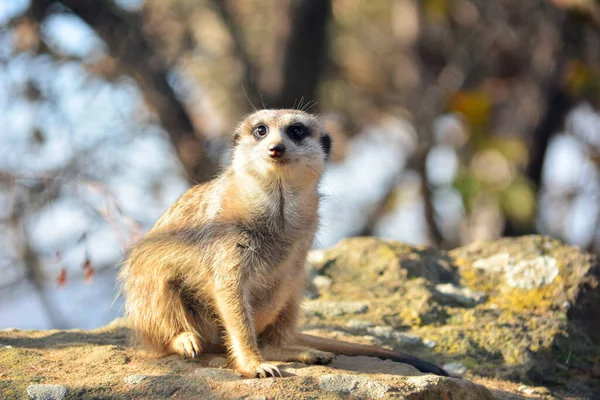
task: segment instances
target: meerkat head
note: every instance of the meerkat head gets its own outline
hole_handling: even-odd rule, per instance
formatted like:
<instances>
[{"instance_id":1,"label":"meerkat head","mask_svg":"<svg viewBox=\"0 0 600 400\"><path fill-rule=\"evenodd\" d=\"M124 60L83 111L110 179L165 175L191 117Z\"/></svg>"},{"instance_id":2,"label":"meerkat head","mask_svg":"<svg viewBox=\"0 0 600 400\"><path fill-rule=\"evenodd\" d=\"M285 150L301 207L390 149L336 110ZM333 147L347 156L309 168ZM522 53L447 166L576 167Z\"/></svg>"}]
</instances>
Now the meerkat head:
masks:
<instances>
[{"instance_id":1,"label":"meerkat head","mask_svg":"<svg viewBox=\"0 0 600 400\"><path fill-rule=\"evenodd\" d=\"M287 179L293 182L302 183L310 181L318 181L323 173L331 150L331 139L320 122L313 116L300 110L260 110L246 117L237 128L233 140L233 170L249 173L264 179Z\"/></svg>"}]
</instances>

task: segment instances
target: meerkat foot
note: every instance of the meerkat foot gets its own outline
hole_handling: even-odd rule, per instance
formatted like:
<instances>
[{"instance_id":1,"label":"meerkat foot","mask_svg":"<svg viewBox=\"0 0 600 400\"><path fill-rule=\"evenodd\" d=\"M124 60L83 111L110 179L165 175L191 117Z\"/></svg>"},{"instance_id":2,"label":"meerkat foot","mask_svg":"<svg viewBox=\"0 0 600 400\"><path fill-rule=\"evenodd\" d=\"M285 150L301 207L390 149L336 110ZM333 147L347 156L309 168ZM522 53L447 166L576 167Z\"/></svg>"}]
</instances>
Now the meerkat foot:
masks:
<instances>
[{"instance_id":1,"label":"meerkat foot","mask_svg":"<svg viewBox=\"0 0 600 400\"><path fill-rule=\"evenodd\" d=\"M262 363L257 367L256 368L256 374L255 376L259 378L274 377L282 377L282 375L280 371L276 366L266 363Z\"/></svg>"},{"instance_id":2,"label":"meerkat foot","mask_svg":"<svg viewBox=\"0 0 600 400\"><path fill-rule=\"evenodd\" d=\"M244 376L250 378L257 378L278 377L282 377L280 370L275 366L271 364L265 363L260 363L254 366L243 368L238 368L238 372L239 372Z\"/></svg>"},{"instance_id":3,"label":"meerkat foot","mask_svg":"<svg viewBox=\"0 0 600 400\"><path fill-rule=\"evenodd\" d=\"M334 354L310 348L297 346L286 346L282 347L268 346L261 351L266 360L291 361L300 362L302 363L312 365L316 364L321 365L329 364L335 358Z\"/></svg>"},{"instance_id":4,"label":"meerkat foot","mask_svg":"<svg viewBox=\"0 0 600 400\"><path fill-rule=\"evenodd\" d=\"M171 342L168 348L173 352L183 356L193 358L197 358L201 351L201 347L198 340L194 334L190 332L185 332L176 336Z\"/></svg>"},{"instance_id":5,"label":"meerkat foot","mask_svg":"<svg viewBox=\"0 0 600 400\"><path fill-rule=\"evenodd\" d=\"M322 351L314 349L307 349L300 352L299 356L300 356L298 361L302 362L306 364L312 364L325 365L331 363L334 358L335 360L335 355L332 353Z\"/></svg>"}]
</instances>

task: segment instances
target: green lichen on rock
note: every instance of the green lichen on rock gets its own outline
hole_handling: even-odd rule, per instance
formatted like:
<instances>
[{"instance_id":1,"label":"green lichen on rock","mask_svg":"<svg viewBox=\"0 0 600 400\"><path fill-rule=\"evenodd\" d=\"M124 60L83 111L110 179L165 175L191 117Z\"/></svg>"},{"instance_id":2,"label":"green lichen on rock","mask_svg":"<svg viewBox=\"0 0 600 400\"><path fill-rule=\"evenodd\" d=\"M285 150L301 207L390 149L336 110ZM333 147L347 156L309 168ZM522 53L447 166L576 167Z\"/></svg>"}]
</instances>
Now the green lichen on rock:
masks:
<instances>
[{"instance_id":1,"label":"green lichen on rock","mask_svg":"<svg viewBox=\"0 0 600 400\"><path fill-rule=\"evenodd\" d=\"M323 275L331 280L329 292L310 301L354 299L369 303L368 311L359 318L379 326L392 327L396 332L417 336L423 339L420 345L399 343L391 334L373 336L371 331L352 323L353 315L323 316L309 316L306 323L312 327L327 327L351 338L362 335L375 343L406 350L430 360L459 363L467 367L470 374L524 382L557 385L570 385L576 372L581 383L581 371L590 371L583 380L588 390L597 390L593 376L599 372L600 358L598 335L600 316L600 297L598 259L594 256L550 238L538 236L528 236L473 244L446 253L431 249L371 238L355 238L342 241L336 247L311 253L309 271L312 276ZM451 285L449 292L471 295L474 301L452 301L435 289L441 283Z\"/></svg>"},{"instance_id":2,"label":"green lichen on rock","mask_svg":"<svg viewBox=\"0 0 600 400\"><path fill-rule=\"evenodd\" d=\"M488 298L488 305L498 309L498 325L507 320L521 319L529 337L519 348L520 356L506 359L527 365L530 352L541 354L566 368L579 368L592 371L600 366L600 351L598 345L600 341L600 269L597 256L581 251L577 246L568 246L555 239L538 236L527 236L517 239L507 238L492 242L475 243L449 252L459 269L462 283L470 288L484 292ZM549 372L546 367L543 374L547 380Z\"/></svg>"},{"instance_id":3,"label":"green lichen on rock","mask_svg":"<svg viewBox=\"0 0 600 400\"><path fill-rule=\"evenodd\" d=\"M309 257L309 274L329 277L333 282L327 292L320 296L318 300L369 300L373 305L367 313L368 319L376 324L383 324L397 328L430 324L443 324L448 315L433 298L435 294L433 288L437 283L456 283L459 279L452 266L449 258L430 248L424 247L415 248L401 243L371 238L354 238L344 240L334 247L326 250L313 251ZM342 319L330 318L325 323L344 323Z\"/></svg>"},{"instance_id":4,"label":"green lichen on rock","mask_svg":"<svg viewBox=\"0 0 600 400\"><path fill-rule=\"evenodd\" d=\"M575 246L567 246L556 240L541 236L526 236L517 240L508 238L492 242L479 242L448 252L460 269L462 283L474 289L485 292L490 298L491 302L501 307L517 311L530 310L542 312L559 310L566 313L572 305L577 304L577 297L582 288L594 274L594 268L598 266L598 261L593 255L583 252Z\"/></svg>"}]
</instances>

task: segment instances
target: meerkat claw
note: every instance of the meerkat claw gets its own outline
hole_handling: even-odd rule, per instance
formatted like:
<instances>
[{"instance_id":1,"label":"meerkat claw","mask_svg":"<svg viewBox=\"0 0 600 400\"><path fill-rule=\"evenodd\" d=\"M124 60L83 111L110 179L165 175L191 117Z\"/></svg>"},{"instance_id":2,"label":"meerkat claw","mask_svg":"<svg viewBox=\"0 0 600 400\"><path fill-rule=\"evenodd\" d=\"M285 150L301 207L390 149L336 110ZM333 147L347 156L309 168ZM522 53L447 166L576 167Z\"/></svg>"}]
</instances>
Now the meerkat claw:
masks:
<instances>
[{"instance_id":1,"label":"meerkat claw","mask_svg":"<svg viewBox=\"0 0 600 400\"><path fill-rule=\"evenodd\" d=\"M275 366L270 364L262 363L256 369L256 376L257 378L278 377L282 377L282 375L278 368Z\"/></svg>"},{"instance_id":2,"label":"meerkat claw","mask_svg":"<svg viewBox=\"0 0 600 400\"><path fill-rule=\"evenodd\" d=\"M327 353L329 354L320 354L317 356L317 360L316 364L325 365L330 363L336 358L333 354Z\"/></svg>"},{"instance_id":3,"label":"meerkat claw","mask_svg":"<svg viewBox=\"0 0 600 400\"><path fill-rule=\"evenodd\" d=\"M197 358L200 353L200 347L196 338L193 333L189 332L185 332L175 337L171 342L170 348L173 352L184 356L190 358Z\"/></svg>"}]
</instances>

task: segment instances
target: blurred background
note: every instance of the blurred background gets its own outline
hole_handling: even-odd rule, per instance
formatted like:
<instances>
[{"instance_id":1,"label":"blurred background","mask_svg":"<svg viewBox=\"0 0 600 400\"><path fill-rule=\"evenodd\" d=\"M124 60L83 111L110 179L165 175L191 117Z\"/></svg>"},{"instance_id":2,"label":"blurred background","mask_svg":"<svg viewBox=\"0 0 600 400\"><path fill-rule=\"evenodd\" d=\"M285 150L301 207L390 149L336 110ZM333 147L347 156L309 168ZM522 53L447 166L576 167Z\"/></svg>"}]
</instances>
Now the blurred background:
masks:
<instances>
[{"instance_id":1,"label":"blurred background","mask_svg":"<svg viewBox=\"0 0 600 400\"><path fill-rule=\"evenodd\" d=\"M374 235L447 250L476 240L534 233L552 235L596 253L600 252L600 64L600 3L590 0L285 0L268 2L255 0L0 0L0 328L95 328L121 314L121 300L115 298L114 279L123 254L174 200L194 183L205 181L227 165L231 130L242 117L255 108L302 108L321 115L334 140L334 156L322 185L322 224L314 247L329 247L346 236Z\"/></svg>"}]
</instances>

